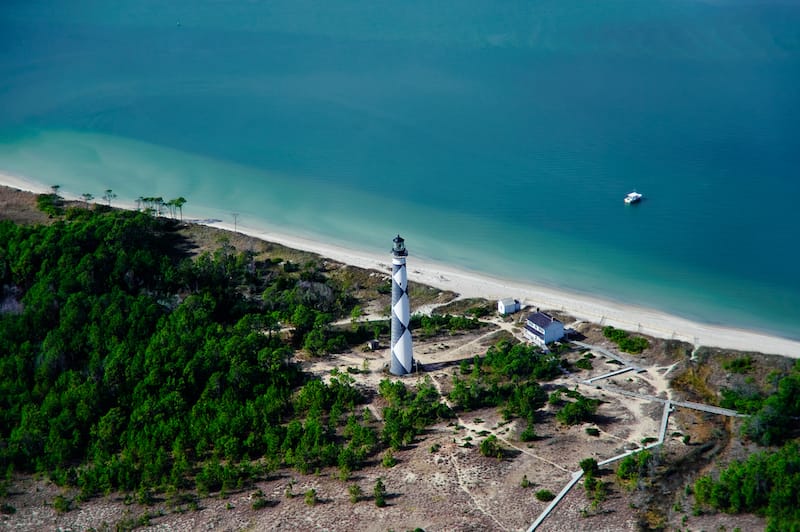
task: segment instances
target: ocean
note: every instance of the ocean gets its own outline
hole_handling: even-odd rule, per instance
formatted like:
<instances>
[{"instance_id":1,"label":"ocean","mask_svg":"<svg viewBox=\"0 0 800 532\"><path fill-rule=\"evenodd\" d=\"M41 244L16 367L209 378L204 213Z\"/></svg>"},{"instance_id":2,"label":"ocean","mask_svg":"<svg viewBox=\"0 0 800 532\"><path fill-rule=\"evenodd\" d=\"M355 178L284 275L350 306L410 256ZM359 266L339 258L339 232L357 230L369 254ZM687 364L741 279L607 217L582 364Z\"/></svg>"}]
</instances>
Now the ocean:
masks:
<instances>
[{"instance_id":1,"label":"ocean","mask_svg":"<svg viewBox=\"0 0 800 532\"><path fill-rule=\"evenodd\" d=\"M800 193L800 2L767 0L541 1L293 1L7 0L0 7L0 171L59 186L67 194L116 192L116 204L132 206L137 196L186 197L185 215L216 218L254 228L274 229L373 253L389 253L394 234L403 234L412 255L476 271L658 309L698 321L757 330L800 340L800 222L796 206ZM633 189L645 194L642 203L626 207L621 199Z\"/></svg>"}]
</instances>

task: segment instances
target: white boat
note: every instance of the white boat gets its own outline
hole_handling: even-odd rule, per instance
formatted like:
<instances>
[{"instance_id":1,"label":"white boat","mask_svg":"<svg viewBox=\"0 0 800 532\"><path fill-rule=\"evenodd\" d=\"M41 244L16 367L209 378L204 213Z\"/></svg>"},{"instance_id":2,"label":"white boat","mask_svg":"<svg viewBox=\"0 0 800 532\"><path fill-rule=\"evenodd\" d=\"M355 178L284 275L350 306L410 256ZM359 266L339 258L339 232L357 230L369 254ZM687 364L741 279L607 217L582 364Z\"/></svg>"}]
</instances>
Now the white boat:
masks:
<instances>
[{"instance_id":1,"label":"white boat","mask_svg":"<svg viewBox=\"0 0 800 532\"><path fill-rule=\"evenodd\" d=\"M624 199L625 204L630 204L638 202L642 199L643 195L640 193L633 191L635 192L628 193Z\"/></svg>"}]
</instances>

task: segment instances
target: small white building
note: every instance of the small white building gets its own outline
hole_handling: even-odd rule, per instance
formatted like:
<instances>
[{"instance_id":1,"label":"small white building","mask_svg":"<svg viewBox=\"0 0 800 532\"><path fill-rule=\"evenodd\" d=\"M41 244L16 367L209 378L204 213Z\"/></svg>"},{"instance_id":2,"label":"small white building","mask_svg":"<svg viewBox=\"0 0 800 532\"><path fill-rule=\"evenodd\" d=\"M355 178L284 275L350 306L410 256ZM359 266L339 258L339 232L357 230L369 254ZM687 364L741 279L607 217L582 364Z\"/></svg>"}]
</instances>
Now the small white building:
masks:
<instances>
[{"instance_id":1,"label":"small white building","mask_svg":"<svg viewBox=\"0 0 800 532\"><path fill-rule=\"evenodd\" d=\"M563 323L546 313L538 311L528 315L524 328L524 335L532 342L542 347L552 342L560 340L564 337L564 330Z\"/></svg>"},{"instance_id":2,"label":"small white building","mask_svg":"<svg viewBox=\"0 0 800 532\"><path fill-rule=\"evenodd\" d=\"M498 313L502 315L511 314L516 312L520 310L520 303L518 300L511 298L506 298L498 300Z\"/></svg>"}]
</instances>

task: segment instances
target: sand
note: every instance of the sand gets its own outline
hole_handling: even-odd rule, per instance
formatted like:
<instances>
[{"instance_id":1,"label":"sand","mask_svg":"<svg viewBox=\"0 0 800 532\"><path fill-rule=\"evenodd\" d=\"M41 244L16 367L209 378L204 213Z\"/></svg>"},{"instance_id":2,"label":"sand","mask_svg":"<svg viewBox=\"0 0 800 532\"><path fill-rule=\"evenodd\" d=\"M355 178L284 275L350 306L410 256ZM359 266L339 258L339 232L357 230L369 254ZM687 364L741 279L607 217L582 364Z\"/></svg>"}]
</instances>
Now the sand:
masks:
<instances>
[{"instance_id":1,"label":"sand","mask_svg":"<svg viewBox=\"0 0 800 532\"><path fill-rule=\"evenodd\" d=\"M413 256L413 246L407 259L409 280L452 291L464 297L481 297L492 300L509 297L517 298L525 305L564 312L584 321L612 326L660 338L681 340L694 345L782 355L800 359L800 342L754 331L700 323L652 309L606 300L600 298L539 285L497 278L488 275L460 270L441 263L419 260ZM391 270L390 240L387 236L387 249L385 255L344 248L285 233L268 231L237 224L236 230L244 234L297 249L313 252L337 261L360 267L387 272ZM0 173L0 185L38 193L50 192L50 187L26 178ZM234 224L220 222L205 222L214 227L234 231ZM185 208L184 219L191 219L191 208Z\"/></svg>"}]
</instances>

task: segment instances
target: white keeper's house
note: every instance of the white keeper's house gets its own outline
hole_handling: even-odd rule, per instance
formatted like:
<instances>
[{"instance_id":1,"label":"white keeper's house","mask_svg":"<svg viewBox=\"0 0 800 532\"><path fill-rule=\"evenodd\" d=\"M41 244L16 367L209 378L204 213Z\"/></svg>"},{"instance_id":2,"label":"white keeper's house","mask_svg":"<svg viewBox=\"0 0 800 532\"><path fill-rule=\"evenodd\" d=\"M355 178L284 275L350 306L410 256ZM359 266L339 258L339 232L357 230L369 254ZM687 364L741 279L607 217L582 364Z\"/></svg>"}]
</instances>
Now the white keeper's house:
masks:
<instances>
[{"instance_id":1,"label":"white keeper's house","mask_svg":"<svg viewBox=\"0 0 800 532\"><path fill-rule=\"evenodd\" d=\"M524 328L524 335L532 342L542 347L552 342L560 340L564 337L564 328L563 323L546 313L537 310L537 312L529 314L526 320Z\"/></svg>"}]
</instances>

